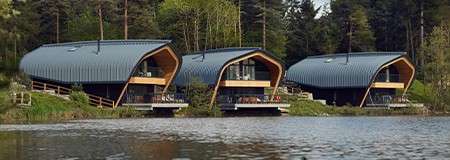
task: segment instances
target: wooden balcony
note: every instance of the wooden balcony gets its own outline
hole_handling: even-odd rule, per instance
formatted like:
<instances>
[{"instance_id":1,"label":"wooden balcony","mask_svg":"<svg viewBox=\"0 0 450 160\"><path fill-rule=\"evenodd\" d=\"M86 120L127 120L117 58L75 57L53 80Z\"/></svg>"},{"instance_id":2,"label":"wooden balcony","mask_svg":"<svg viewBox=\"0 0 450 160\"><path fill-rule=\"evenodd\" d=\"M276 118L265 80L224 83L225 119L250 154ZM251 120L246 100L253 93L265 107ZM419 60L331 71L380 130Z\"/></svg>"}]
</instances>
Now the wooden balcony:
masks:
<instances>
[{"instance_id":1,"label":"wooden balcony","mask_svg":"<svg viewBox=\"0 0 450 160\"><path fill-rule=\"evenodd\" d=\"M222 87L270 87L271 84L270 81L252 80L222 80L219 85Z\"/></svg>"},{"instance_id":2,"label":"wooden balcony","mask_svg":"<svg viewBox=\"0 0 450 160\"><path fill-rule=\"evenodd\" d=\"M154 77L131 77L129 81L130 84L147 84L162 85L166 85L166 80L164 78Z\"/></svg>"},{"instance_id":3,"label":"wooden balcony","mask_svg":"<svg viewBox=\"0 0 450 160\"><path fill-rule=\"evenodd\" d=\"M400 82L375 82L372 84L372 88L385 88L390 89L388 88L395 89L404 89L405 86L404 83Z\"/></svg>"}]
</instances>

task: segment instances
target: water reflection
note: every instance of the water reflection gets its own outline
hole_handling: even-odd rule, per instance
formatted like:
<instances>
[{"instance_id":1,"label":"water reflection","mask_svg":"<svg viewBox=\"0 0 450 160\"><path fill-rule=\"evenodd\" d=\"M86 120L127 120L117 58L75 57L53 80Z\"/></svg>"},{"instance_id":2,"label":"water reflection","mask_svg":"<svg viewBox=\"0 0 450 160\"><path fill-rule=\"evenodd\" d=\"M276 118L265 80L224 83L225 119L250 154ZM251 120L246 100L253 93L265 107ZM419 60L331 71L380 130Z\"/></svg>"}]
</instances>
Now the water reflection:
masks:
<instances>
[{"instance_id":1,"label":"water reflection","mask_svg":"<svg viewBox=\"0 0 450 160\"><path fill-rule=\"evenodd\" d=\"M337 117L324 118L302 117L256 117L252 118L164 118L113 120L90 120L59 124L29 125L0 125L0 159L184 159L247 159L251 158L264 159L371 159L375 158L386 159L396 158L417 159L427 158L436 159L444 159L450 157L450 118L442 117Z\"/></svg>"}]
</instances>

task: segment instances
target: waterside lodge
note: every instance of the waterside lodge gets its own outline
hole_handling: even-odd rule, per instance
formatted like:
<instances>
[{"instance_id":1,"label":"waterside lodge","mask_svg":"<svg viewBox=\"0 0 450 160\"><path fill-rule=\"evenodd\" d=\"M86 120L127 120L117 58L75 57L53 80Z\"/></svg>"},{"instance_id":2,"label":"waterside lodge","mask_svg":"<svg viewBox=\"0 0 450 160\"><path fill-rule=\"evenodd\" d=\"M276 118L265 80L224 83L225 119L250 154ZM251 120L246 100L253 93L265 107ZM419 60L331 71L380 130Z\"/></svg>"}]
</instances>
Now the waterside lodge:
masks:
<instances>
[{"instance_id":1,"label":"waterside lodge","mask_svg":"<svg viewBox=\"0 0 450 160\"><path fill-rule=\"evenodd\" d=\"M415 72L415 68L405 53L401 52L362 52L360 53L338 54L315 56L309 57L295 64L288 69L286 79L287 81L296 83L303 90L312 93L315 99L319 99L326 100L326 104L341 106L345 105L373 107L382 107L397 102L401 103L405 100L403 97L413 80Z\"/></svg>"},{"instance_id":2,"label":"waterside lodge","mask_svg":"<svg viewBox=\"0 0 450 160\"><path fill-rule=\"evenodd\" d=\"M159 109L175 109L188 106L183 97L175 94L168 94L167 89L176 75L181 65L181 58L169 47L170 41L158 40L109 40L107 41L93 41L51 44L44 45L25 55L20 64L20 69L32 79L32 86L33 90L53 91L59 94L69 94L73 85L78 84L82 85L83 89L89 96L91 105L108 106L114 108L121 105L134 106L139 108L148 110Z\"/></svg>"},{"instance_id":3,"label":"waterside lodge","mask_svg":"<svg viewBox=\"0 0 450 160\"><path fill-rule=\"evenodd\" d=\"M276 95L276 91L285 72L284 65L277 59L269 53L258 48L228 48L224 49L210 50L189 55L183 56L183 63L179 73L174 82L178 87L188 87L194 78L210 86L213 90L212 96L210 102L211 106L215 104L225 111L232 111L244 109L276 109L280 110L288 108L289 104L284 103L280 96Z\"/></svg>"}]
</instances>

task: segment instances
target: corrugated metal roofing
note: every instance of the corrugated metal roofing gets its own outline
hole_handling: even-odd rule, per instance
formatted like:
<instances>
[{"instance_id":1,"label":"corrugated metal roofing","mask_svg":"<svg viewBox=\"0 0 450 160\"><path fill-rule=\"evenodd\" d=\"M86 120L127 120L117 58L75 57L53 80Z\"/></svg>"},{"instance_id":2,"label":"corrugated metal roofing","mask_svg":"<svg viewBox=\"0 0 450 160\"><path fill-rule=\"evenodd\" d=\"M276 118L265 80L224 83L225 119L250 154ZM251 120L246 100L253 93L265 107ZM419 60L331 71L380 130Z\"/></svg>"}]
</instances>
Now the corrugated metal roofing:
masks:
<instances>
[{"instance_id":1,"label":"corrugated metal roofing","mask_svg":"<svg viewBox=\"0 0 450 160\"><path fill-rule=\"evenodd\" d=\"M202 82L211 85L215 85L216 82L222 67L230 61L255 52L262 52L275 59L270 53L259 48L226 48L222 49L210 50L204 52L205 56L203 60L202 52L198 52L190 55L186 55L182 57L183 63L179 72L174 82L175 84L180 86L184 86L191 82L194 77L198 78Z\"/></svg>"},{"instance_id":2,"label":"corrugated metal roofing","mask_svg":"<svg viewBox=\"0 0 450 160\"><path fill-rule=\"evenodd\" d=\"M20 65L20 69L33 78L37 78L55 81L62 83L122 83L127 81L138 62L142 58L147 54L168 44L171 41L159 40L108 40L100 42L100 52L97 54L97 41L92 41L52 44L44 45L25 55L21 61Z\"/></svg>"},{"instance_id":3,"label":"corrugated metal roofing","mask_svg":"<svg viewBox=\"0 0 450 160\"><path fill-rule=\"evenodd\" d=\"M296 82L303 85L321 88L364 88L368 87L373 77L376 73L383 65L401 57L406 55L404 52L361 52L357 53L349 53L349 63L346 64L346 53L330 55L312 56L307 58L291 66L287 71L286 80Z\"/></svg>"}]
</instances>

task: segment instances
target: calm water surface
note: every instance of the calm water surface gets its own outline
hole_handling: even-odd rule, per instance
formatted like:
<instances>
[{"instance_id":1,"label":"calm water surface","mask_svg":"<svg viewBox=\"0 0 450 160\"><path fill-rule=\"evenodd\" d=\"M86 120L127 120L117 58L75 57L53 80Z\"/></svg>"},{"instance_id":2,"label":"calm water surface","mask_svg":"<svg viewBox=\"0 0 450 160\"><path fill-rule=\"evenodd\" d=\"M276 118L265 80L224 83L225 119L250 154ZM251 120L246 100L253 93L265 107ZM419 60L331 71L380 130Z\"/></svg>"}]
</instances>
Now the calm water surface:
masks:
<instances>
[{"instance_id":1,"label":"calm water surface","mask_svg":"<svg viewBox=\"0 0 450 160\"><path fill-rule=\"evenodd\" d=\"M450 117L302 117L240 117L238 118L164 118L72 121L67 123L53 124L19 125L0 125L0 159L146 159L300 159L304 158L311 159L450 159Z\"/></svg>"}]
</instances>

